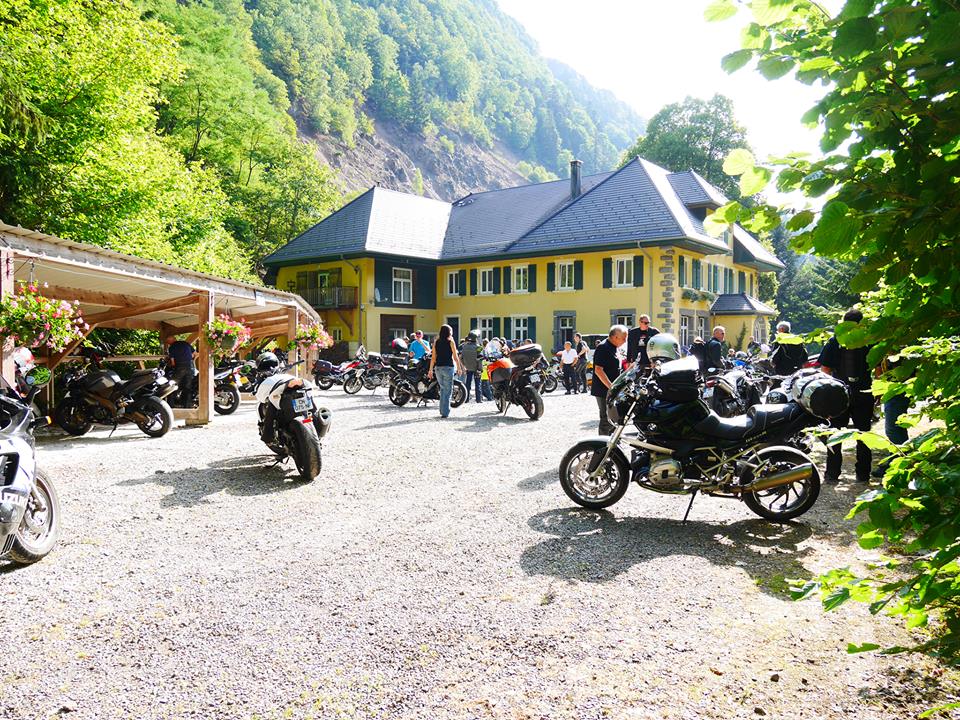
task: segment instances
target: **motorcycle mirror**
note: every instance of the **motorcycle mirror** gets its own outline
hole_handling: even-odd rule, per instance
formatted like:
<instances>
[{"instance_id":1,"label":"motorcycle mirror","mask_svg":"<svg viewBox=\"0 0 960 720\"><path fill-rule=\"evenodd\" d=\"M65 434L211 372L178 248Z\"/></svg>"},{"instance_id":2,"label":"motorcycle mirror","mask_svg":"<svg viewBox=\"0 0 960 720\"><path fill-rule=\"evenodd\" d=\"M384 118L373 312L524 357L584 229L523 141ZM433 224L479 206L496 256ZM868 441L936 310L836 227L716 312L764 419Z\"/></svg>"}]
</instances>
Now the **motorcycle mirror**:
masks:
<instances>
[{"instance_id":1,"label":"motorcycle mirror","mask_svg":"<svg viewBox=\"0 0 960 720\"><path fill-rule=\"evenodd\" d=\"M30 387L38 388L43 386L50 382L51 374L50 370L45 367L37 366L29 371L25 377L25 381Z\"/></svg>"}]
</instances>

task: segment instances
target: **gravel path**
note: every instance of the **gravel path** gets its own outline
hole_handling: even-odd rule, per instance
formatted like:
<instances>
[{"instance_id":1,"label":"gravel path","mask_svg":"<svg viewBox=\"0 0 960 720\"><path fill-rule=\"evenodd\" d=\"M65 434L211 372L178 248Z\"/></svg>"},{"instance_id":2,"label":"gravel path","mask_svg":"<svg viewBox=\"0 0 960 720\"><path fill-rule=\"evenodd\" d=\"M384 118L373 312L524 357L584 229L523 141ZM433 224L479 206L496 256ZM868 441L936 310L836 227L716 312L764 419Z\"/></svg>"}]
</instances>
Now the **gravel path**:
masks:
<instances>
[{"instance_id":1,"label":"gravel path","mask_svg":"<svg viewBox=\"0 0 960 720\"><path fill-rule=\"evenodd\" d=\"M950 697L954 686L931 665L916 659L845 655L846 643L900 640L888 623L878 623L856 607L825 615L817 603L788 601L785 581L851 562L852 524L842 519L857 490L846 484L825 489L816 508L786 528L763 522L738 502L698 499L688 524L680 524L687 500L632 489L609 513L574 511L556 481L558 459L578 437L595 432L593 398L548 395L544 419L532 424L515 407L506 418L495 417L492 404L469 404L441 422L435 409L396 409L381 395L330 393L335 427L325 443L323 472L311 485L295 482L293 470L273 467L257 438L253 403L205 428L178 429L161 440L149 440L130 427L76 439L53 436L43 441L39 456L61 493L65 522L60 546L51 556L31 568L0 567L0 625L5 632L0 705L1 718L503 718L817 718L902 719Z\"/></svg>"}]
</instances>

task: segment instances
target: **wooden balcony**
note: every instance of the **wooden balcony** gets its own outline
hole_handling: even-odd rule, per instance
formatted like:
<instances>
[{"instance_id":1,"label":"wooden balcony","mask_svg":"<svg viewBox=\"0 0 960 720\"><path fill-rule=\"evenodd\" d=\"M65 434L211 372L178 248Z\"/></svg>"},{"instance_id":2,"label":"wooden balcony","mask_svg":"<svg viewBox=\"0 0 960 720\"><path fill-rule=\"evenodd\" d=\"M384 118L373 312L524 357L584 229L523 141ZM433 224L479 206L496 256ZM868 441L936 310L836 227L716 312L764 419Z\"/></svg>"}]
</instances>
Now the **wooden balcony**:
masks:
<instances>
[{"instance_id":1,"label":"wooden balcony","mask_svg":"<svg viewBox=\"0 0 960 720\"><path fill-rule=\"evenodd\" d=\"M312 307L320 309L346 309L358 307L358 288L354 286L335 286L323 288L297 288L296 292L304 298Z\"/></svg>"}]
</instances>

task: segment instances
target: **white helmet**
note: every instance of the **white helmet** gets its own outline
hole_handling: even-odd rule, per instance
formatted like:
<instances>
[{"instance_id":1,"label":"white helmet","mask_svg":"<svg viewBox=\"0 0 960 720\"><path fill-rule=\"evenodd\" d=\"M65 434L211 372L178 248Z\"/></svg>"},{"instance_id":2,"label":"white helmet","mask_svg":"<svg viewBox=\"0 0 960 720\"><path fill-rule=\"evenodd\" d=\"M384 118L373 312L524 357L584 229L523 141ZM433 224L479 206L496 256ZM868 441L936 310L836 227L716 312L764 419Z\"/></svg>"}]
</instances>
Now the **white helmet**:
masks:
<instances>
[{"instance_id":1,"label":"white helmet","mask_svg":"<svg viewBox=\"0 0 960 720\"><path fill-rule=\"evenodd\" d=\"M661 361L665 362L681 358L679 343L675 336L669 333L659 333L649 339L646 346L646 352L650 361Z\"/></svg>"}]
</instances>

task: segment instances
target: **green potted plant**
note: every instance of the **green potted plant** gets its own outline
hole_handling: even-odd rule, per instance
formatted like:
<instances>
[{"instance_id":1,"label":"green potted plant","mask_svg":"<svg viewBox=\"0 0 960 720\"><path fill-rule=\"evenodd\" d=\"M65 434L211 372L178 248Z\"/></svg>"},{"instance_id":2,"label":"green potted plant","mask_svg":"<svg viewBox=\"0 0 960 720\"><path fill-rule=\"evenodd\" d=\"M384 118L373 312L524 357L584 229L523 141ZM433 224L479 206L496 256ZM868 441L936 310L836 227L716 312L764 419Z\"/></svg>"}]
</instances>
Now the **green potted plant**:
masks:
<instances>
[{"instance_id":1,"label":"green potted plant","mask_svg":"<svg viewBox=\"0 0 960 720\"><path fill-rule=\"evenodd\" d=\"M320 350L332 347L334 342L332 337L325 330L322 324L318 323L313 323L304 325L298 325L295 337L288 342L288 349L291 350L297 347L304 349L316 348Z\"/></svg>"},{"instance_id":2,"label":"green potted plant","mask_svg":"<svg viewBox=\"0 0 960 720\"><path fill-rule=\"evenodd\" d=\"M11 339L15 345L33 348L46 348L52 352L60 352L72 343L82 338L90 326L83 320L76 301L72 304L64 300L56 300L45 297L36 283L22 284L17 293L5 296L0 301L0 336Z\"/></svg>"},{"instance_id":3,"label":"green potted plant","mask_svg":"<svg viewBox=\"0 0 960 720\"><path fill-rule=\"evenodd\" d=\"M249 341L252 331L241 321L234 320L226 314L222 314L207 323L204 329L205 337L208 343L213 350L214 354L227 356L232 355L244 344Z\"/></svg>"}]
</instances>

